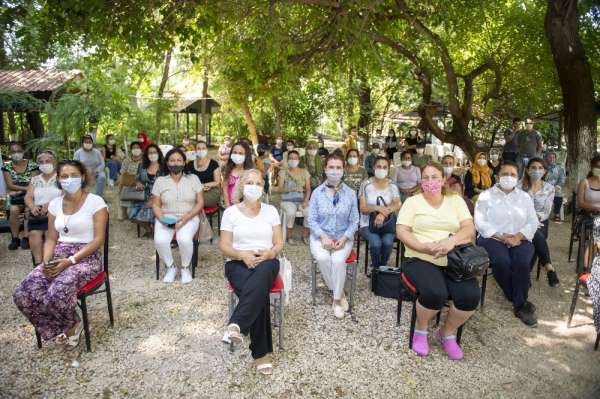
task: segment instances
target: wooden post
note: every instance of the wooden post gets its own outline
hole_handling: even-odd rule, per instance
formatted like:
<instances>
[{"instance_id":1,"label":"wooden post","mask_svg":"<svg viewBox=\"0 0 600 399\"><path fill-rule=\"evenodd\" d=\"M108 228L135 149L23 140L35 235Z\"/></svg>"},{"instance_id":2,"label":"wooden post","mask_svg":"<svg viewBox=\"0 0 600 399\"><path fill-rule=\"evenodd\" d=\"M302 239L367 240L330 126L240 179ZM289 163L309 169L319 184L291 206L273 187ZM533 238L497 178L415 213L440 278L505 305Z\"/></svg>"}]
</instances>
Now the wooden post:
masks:
<instances>
[{"instance_id":1,"label":"wooden post","mask_svg":"<svg viewBox=\"0 0 600 399\"><path fill-rule=\"evenodd\" d=\"M0 111L0 143L5 143L5 137L4 118L4 112L2 111Z\"/></svg>"},{"instance_id":2,"label":"wooden post","mask_svg":"<svg viewBox=\"0 0 600 399\"><path fill-rule=\"evenodd\" d=\"M189 112L186 112L186 135L189 135L190 127L189 128L190 123L190 119L189 114L190 116Z\"/></svg>"},{"instance_id":3,"label":"wooden post","mask_svg":"<svg viewBox=\"0 0 600 399\"><path fill-rule=\"evenodd\" d=\"M196 142L198 142L199 124L199 115L196 111L195 116L195 134Z\"/></svg>"}]
</instances>

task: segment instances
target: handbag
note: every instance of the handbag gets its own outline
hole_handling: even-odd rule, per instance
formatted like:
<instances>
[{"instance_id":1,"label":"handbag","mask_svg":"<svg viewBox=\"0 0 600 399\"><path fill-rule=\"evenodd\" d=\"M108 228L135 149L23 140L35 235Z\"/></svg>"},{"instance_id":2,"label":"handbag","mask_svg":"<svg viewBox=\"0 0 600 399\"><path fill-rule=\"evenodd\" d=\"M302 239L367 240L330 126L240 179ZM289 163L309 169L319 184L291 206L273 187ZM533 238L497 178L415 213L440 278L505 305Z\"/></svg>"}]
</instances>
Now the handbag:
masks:
<instances>
[{"instance_id":1,"label":"handbag","mask_svg":"<svg viewBox=\"0 0 600 399\"><path fill-rule=\"evenodd\" d=\"M123 187L121 191L120 198L123 201L145 201L145 194L144 190L138 190L134 187L125 186L127 187Z\"/></svg>"},{"instance_id":2,"label":"handbag","mask_svg":"<svg viewBox=\"0 0 600 399\"><path fill-rule=\"evenodd\" d=\"M372 269L371 282L371 288L373 293L377 296L393 299L398 299L401 293L401 272L399 268L384 266L379 266Z\"/></svg>"},{"instance_id":3,"label":"handbag","mask_svg":"<svg viewBox=\"0 0 600 399\"><path fill-rule=\"evenodd\" d=\"M454 282L459 282L472 279L483 274L487 269L489 267L490 261L487 251L482 247L470 243L457 246L447 254L448 264L446 268L446 273Z\"/></svg>"},{"instance_id":4,"label":"handbag","mask_svg":"<svg viewBox=\"0 0 600 399\"><path fill-rule=\"evenodd\" d=\"M284 304L287 305L289 304L289 299L290 293L292 289L292 276L293 272L291 263L284 254L279 259L280 266L279 273L283 281L284 289L283 287L284 295Z\"/></svg>"},{"instance_id":5,"label":"handbag","mask_svg":"<svg viewBox=\"0 0 600 399\"><path fill-rule=\"evenodd\" d=\"M199 216L200 221L199 228L198 236L198 240L202 242L209 241L213 238L213 233L212 228L204 211L202 211Z\"/></svg>"},{"instance_id":6,"label":"handbag","mask_svg":"<svg viewBox=\"0 0 600 399\"><path fill-rule=\"evenodd\" d=\"M369 229L372 233L380 235L385 234L394 234L396 230L396 223L397 217L394 213L390 213L385 219L381 226L376 226L375 222L378 212L371 212L369 216ZM377 198L377 206L384 205L382 206L388 207L383 197L379 196Z\"/></svg>"},{"instance_id":7,"label":"handbag","mask_svg":"<svg viewBox=\"0 0 600 399\"><path fill-rule=\"evenodd\" d=\"M281 198L282 201L299 203L304 201L304 192L299 192L295 191L293 192L288 192L282 193ZM284 187L289 189L293 188L297 188L297 184L290 175L288 171L286 171L286 178L284 183Z\"/></svg>"}]
</instances>

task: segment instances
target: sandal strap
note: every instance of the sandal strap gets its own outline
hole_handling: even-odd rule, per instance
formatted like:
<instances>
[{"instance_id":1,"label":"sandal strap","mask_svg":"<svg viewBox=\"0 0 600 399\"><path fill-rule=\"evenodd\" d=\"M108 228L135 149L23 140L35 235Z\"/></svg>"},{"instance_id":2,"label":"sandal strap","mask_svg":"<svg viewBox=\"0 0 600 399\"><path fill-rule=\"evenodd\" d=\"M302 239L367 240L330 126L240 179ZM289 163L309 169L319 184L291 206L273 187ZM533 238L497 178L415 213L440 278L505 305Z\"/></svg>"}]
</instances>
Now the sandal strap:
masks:
<instances>
[{"instance_id":1,"label":"sandal strap","mask_svg":"<svg viewBox=\"0 0 600 399\"><path fill-rule=\"evenodd\" d=\"M424 330L414 329L414 333L419 334L428 335L429 333L428 331Z\"/></svg>"},{"instance_id":2,"label":"sandal strap","mask_svg":"<svg viewBox=\"0 0 600 399\"><path fill-rule=\"evenodd\" d=\"M262 363L264 364L257 365L256 368L258 371L263 370L269 368L273 369L273 365L270 363Z\"/></svg>"},{"instance_id":3,"label":"sandal strap","mask_svg":"<svg viewBox=\"0 0 600 399\"><path fill-rule=\"evenodd\" d=\"M441 337L441 333L440 336L443 341L444 340L457 340L457 336L456 335L442 336Z\"/></svg>"}]
</instances>

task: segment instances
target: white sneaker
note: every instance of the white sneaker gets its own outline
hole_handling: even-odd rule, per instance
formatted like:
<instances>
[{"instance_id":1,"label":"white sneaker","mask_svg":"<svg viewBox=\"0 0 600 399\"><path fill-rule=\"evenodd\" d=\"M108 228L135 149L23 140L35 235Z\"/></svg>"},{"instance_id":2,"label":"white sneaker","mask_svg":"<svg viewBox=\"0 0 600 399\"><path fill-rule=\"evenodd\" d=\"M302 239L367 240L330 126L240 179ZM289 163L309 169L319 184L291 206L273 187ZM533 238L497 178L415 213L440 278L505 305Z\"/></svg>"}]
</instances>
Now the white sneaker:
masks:
<instances>
[{"instance_id":1,"label":"white sneaker","mask_svg":"<svg viewBox=\"0 0 600 399\"><path fill-rule=\"evenodd\" d=\"M173 283L175 279L177 272L177 268L173 266L174 267L169 267L168 266L167 271L163 280L163 282L168 283Z\"/></svg>"},{"instance_id":2,"label":"white sneaker","mask_svg":"<svg viewBox=\"0 0 600 399\"><path fill-rule=\"evenodd\" d=\"M345 318L344 317L345 313L342 307L342 306L334 304L333 303L333 308L335 317L339 319Z\"/></svg>"},{"instance_id":3,"label":"white sneaker","mask_svg":"<svg viewBox=\"0 0 600 399\"><path fill-rule=\"evenodd\" d=\"M344 312L348 312L349 310L349 304L346 297L344 296L341 300L341 306Z\"/></svg>"},{"instance_id":4,"label":"white sneaker","mask_svg":"<svg viewBox=\"0 0 600 399\"><path fill-rule=\"evenodd\" d=\"M184 285L185 284L192 282L192 275L190 270L189 267L183 267L181 270L181 281Z\"/></svg>"}]
</instances>

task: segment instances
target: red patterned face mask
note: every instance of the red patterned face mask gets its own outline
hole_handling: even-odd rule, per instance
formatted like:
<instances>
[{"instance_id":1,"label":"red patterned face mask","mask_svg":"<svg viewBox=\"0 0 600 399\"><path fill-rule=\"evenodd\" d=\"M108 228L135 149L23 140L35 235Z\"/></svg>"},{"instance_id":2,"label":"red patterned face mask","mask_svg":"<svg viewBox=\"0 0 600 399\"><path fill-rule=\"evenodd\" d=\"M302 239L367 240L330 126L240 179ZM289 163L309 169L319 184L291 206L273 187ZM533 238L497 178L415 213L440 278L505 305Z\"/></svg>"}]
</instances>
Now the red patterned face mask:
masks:
<instances>
[{"instance_id":1,"label":"red patterned face mask","mask_svg":"<svg viewBox=\"0 0 600 399\"><path fill-rule=\"evenodd\" d=\"M421 182L422 191L433 194L441 192L442 188L442 181L438 180L425 180Z\"/></svg>"}]
</instances>

